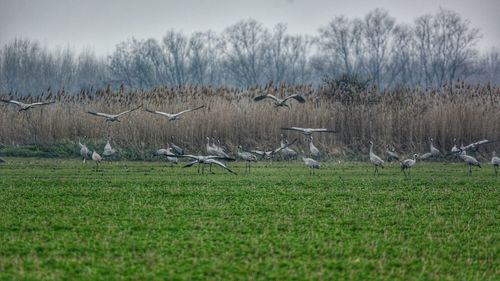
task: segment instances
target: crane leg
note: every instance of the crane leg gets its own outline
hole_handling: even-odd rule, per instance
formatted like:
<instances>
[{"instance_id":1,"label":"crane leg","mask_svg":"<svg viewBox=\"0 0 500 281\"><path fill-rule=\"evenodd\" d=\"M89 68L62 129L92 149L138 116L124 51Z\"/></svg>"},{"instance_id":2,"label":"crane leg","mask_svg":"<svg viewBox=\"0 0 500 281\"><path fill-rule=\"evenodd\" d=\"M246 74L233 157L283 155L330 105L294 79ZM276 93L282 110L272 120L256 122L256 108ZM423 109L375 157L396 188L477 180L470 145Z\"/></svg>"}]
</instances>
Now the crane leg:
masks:
<instances>
[{"instance_id":1,"label":"crane leg","mask_svg":"<svg viewBox=\"0 0 500 281\"><path fill-rule=\"evenodd\" d=\"M469 174L467 175L471 176L472 172L472 169L470 164L469 167Z\"/></svg>"},{"instance_id":2,"label":"crane leg","mask_svg":"<svg viewBox=\"0 0 500 281\"><path fill-rule=\"evenodd\" d=\"M498 177L498 166L494 166L495 176Z\"/></svg>"}]
</instances>

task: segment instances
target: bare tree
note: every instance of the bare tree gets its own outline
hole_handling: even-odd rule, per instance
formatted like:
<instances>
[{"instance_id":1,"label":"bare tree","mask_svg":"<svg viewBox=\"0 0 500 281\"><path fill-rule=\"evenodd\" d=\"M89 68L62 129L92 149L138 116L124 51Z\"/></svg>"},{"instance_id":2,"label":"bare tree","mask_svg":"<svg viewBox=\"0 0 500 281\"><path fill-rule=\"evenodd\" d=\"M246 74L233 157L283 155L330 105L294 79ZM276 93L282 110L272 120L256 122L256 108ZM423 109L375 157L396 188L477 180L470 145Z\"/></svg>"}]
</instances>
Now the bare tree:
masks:
<instances>
[{"instance_id":1,"label":"bare tree","mask_svg":"<svg viewBox=\"0 0 500 281\"><path fill-rule=\"evenodd\" d=\"M243 20L227 28L224 34L224 38L227 44L224 59L224 65L232 82L238 86L246 86L255 85L265 82L264 72L266 47L266 38L270 38L267 30L263 28L261 24L254 20Z\"/></svg>"},{"instance_id":2,"label":"bare tree","mask_svg":"<svg viewBox=\"0 0 500 281\"><path fill-rule=\"evenodd\" d=\"M368 74L376 86L384 87L384 74L387 73L389 51L391 43L391 37L395 23L394 18L390 17L387 11L380 9L375 9L367 14L365 17L364 22L363 36L365 41L364 48L366 55L366 59L365 66Z\"/></svg>"}]
</instances>

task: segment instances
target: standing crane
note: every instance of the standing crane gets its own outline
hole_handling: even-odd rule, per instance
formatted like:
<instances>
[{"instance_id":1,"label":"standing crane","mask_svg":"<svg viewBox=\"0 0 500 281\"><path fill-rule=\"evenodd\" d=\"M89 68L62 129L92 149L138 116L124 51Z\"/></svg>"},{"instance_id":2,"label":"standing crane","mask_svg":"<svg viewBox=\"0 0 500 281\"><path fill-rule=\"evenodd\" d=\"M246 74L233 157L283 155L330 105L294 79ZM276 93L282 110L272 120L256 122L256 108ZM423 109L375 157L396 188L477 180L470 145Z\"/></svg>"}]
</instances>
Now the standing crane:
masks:
<instances>
[{"instance_id":1,"label":"standing crane","mask_svg":"<svg viewBox=\"0 0 500 281\"><path fill-rule=\"evenodd\" d=\"M397 153L393 150L391 150L389 145L386 145L386 149L387 161L390 162L395 161L399 161L399 157Z\"/></svg>"},{"instance_id":2,"label":"standing crane","mask_svg":"<svg viewBox=\"0 0 500 281\"><path fill-rule=\"evenodd\" d=\"M83 163L85 163L86 159L88 159L90 152L90 151L87 146L83 144L79 141L80 150L80 154L83 160Z\"/></svg>"},{"instance_id":3,"label":"standing crane","mask_svg":"<svg viewBox=\"0 0 500 281\"><path fill-rule=\"evenodd\" d=\"M296 159L298 154L296 154L298 153L286 145L288 144L288 142L285 138L283 134L281 134L280 146L283 147L284 147L280 152L285 159L289 161L290 160Z\"/></svg>"},{"instance_id":4,"label":"standing crane","mask_svg":"<svg viewBox=\"0 0 500 281\"><path fill-rule=\"evenodd\" d=\"M454 155L458 155L460 152L461 151L457 144L457 140L455 137L453 140L454 145L451 150L451 153Z\"/></svg>"},{"instance_id":5,"label":"standing crane","mask_svg":"<svg viewBox=\"0 0 500 281\"><path fill-rule=\"evenodd\" d=\"M104 148L103 155L105 157L110 157L116 153L116 149L114 149L111 147L110 140L108 140Z\"/></svg>"},{"instance_id":6,"label":"standing crane","mask_svg":"<svg viewBox=\"0 0 500 281\"><path fill-rule=\"evenodd\" d=\"M500 158L496 156L496 154L494 151L492 155L491 164L493 165L496 177L498 177L498 169L500 165Z\"/></svg>"},{"instance_id":7,"label":"standing crane","mask_svg":"<svg viewBox=\"0 0 500 281\"><path fill-rule=\"evenodd\" d=\"M384 168L384 161L378 156L373 152L373 141L370 141L370 148L369 155L371 163L375 166L374 174L375 173L379 174L378 173L378 167L380 167Z\"/></svg>"},{"instance_id":8,"label":"standing crane","mask_svg":"<svg viewBox=\"0 0 500 281\"><path fill-rule=\"evenodd\" d=\"M311 175L315 175L314 169L315 170L320 168L320 166L319 162L311 158L302 157L302 159L304 162L305 166L309 168L310 174Z\"/></svg>"},{"instance_id":9,"label":"standing crane","mask_svg":"<svg viewBox=\"0 0 500 281\"><path fill-rule=\"evenodd\" d=\"M92 154L92 160L96 162L96 172L98 169L99 165L102 160L102 157L94 150Z\"/></svg>"},{"instance_id":10,"label":"standing crane","mask_svg":"<svg viewBox=\"0 0 500 281\"><path fill-rule=\"evenodd\" d=\"M460 158L468 165L469 169L468 175L471 176L472 174L472 166L476 166L480 168L481 168L480 163L477 159L471 156L467 155L465 150L462 150L460 154L459 155Z\"/></svg>"},{"instance_id":11,"label":"standing crane","mask_svg":"<svg viewBox=\"0 0 500 281\"><path fill-rule=\"evenodd\" d=\"M309 147L311 155L313 159L319 160L320 156L320 152L318 148L313 144L313 137L311 134L308 139L309 143Z\"/></svg>"},{"instance_id":12,"label":"standing crane","mask_svg":"<svg viewBox=\"0 0 500 281\"><path fill-rule=\"evenodd\" d=\"M417 154L414 154L412 159L407 159L403 161L400 163L401 169L405 175L405 177L409 177L410 175L410 169L413 167L417 160ZM408 170L408 174L407 175L406 170Z\"/></svg>"},{"instance_id":13,"label":"standing crane","mask_svg":"<svg viewBox=\"0 0 500 281\"><path fill-rule=\"evenodd\" d=\"M183 155L185 151L184 149L178 146L174 143L174 136L172 135L171 137L171 141L170 146L173 150L175 153L173 154L179 155Z\"/></svg>"},{"instance_id":14,"label":"standing crane","mask_svg":"<svg viewBox=\"0 0 500 281\"><path fill-rule=\"evenodd\" d=\"M249 170L248 171L249 174L250 172L251 162L257 162L257 157L253 154L249 152L245 151L243 151L241 145L237 147L239 149L237 153L238 157L245 161L246 162L245 171Z\"/></svg>"},{"instance_id":15,"label":"standing crane","mask_svg":"<svg viewBox=\"0 0 500 281\"><path fill-rule=\"evenodd\" d=\"M435 146L434 148L433 142L433 138L430 138L430 152L434 158L435 157L436 157L440 155L441 153Z\"/></svg>"}]
</instances>

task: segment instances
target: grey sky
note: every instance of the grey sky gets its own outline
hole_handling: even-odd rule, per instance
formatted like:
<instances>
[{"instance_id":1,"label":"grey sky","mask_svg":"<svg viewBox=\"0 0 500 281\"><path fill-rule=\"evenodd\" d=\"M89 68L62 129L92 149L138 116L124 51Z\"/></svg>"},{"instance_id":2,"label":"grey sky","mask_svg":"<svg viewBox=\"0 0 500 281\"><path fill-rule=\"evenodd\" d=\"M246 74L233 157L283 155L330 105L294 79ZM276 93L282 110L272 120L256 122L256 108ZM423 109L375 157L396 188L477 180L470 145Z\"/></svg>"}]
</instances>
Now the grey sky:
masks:
<instances>
[{"instance_id":1,"label":"grey sky","mask_svg":"<svg viewBox=\"0 0 500 281\"><path fill-rule=\"evenodd\" d=\"M254 18L269 28L280 22L288 23L289 32L315 35L319 27L325 25L335 16L361 17L374 8L380 7L385 9L400 22L413 22L415 17L428 13L435 13L440 7L454 10L470 20L473 26L481 29L483 36L479 48L486 50L492 47L500 47L500 0L468 0L464 1L452 0L353 0L259 0L247 1L225 0L154 0L148 1L112 0L0 0L0 46L16 37L24 37L38 40L46 46L69 46L79 49L91 47L100 55L111 53L116 43L132 37L161 39L169 28L186 32L209 30L219 31L241 19Z\"/></svg>"}]
</instances>

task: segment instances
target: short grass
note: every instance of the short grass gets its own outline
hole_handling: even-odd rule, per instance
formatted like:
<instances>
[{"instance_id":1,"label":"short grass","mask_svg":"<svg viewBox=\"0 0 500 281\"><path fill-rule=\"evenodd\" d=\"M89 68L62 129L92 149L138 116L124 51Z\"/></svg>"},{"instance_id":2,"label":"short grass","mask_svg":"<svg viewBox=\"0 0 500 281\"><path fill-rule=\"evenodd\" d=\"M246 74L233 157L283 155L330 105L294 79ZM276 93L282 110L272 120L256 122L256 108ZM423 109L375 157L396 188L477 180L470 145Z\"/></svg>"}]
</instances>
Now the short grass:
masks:
<instances>
[{"instance_id":1,"label":"short grass","mask_svg":"<svg viewBox=\"0 0 500 281\"><path fill-rule=\"evenodd\" d=\"M361 163L325 164L316 176L311 176L301 163L289 164L272 163L271 167L257 166L250 175L243 173L243 163L230 164L240 175L232 175L214 167L215 175L198 175L195 168L169 167L164 163L121 162L105 164L96 173L94 163L82 164L76 160L8 159L9 163L0 165L0 279L99 279L103 280L126 279L142 280L149 279L222 280L245 279L311 279L334 280L344 279L367 280L387 279L404 280L497 280L500 273L499 250L500 229L499 225L500 179L495 178L492 167L486 165L468 178L464 164L417 164L410 179L405 179L396 166L388 167L375 177L371 166Z\"/></svg>"}]
</instances>

